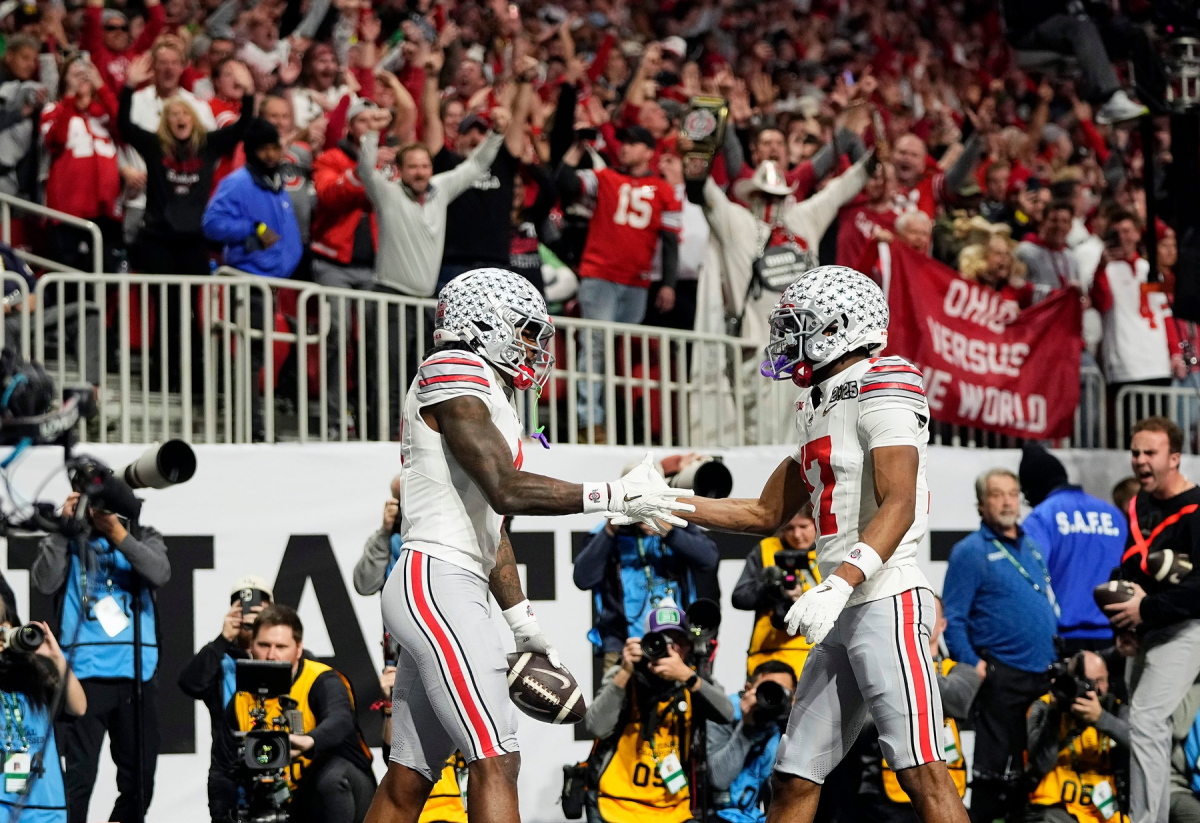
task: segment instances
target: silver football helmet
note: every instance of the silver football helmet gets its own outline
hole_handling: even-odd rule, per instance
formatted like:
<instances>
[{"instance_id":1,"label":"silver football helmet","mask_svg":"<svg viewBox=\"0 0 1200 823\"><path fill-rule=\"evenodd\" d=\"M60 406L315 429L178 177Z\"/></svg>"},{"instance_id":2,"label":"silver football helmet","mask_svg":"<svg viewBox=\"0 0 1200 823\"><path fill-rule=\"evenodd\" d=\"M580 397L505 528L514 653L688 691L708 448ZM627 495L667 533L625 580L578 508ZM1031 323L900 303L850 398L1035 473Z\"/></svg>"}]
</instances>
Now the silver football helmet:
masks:
<instances>
[{"instance_id":1,"label":"silver football helmet","mask_svg":"<svg viewBox=\"0 0 1200 823\"><path fill-rule=\"evenodd\" d=\"M866 348L872 356L886 346L889 309L881 289L868 277L853 269L841 266L821 266L808 271L784 291L770 317L770 336L760 373L775 380L790 376L798 386L808 387L814 371L857 349Z\"/></svg>"},{"instance_id":2,"label":"silver football helmet","mask_svg":"<svg viewBox=\"0 0 1200 823\"><path fill-rule=\"evenodd\" d=\"M443 287L438 297L434 337L435 343L458 341L464 343L499 370L512 376L514 388L521 390L535 388L539 395L548 378L555 359L549 350L554 331L544 300L528 280L513 272L497 268L483 268L469 271L457 276Z\"/></svg>"}]
</instances>

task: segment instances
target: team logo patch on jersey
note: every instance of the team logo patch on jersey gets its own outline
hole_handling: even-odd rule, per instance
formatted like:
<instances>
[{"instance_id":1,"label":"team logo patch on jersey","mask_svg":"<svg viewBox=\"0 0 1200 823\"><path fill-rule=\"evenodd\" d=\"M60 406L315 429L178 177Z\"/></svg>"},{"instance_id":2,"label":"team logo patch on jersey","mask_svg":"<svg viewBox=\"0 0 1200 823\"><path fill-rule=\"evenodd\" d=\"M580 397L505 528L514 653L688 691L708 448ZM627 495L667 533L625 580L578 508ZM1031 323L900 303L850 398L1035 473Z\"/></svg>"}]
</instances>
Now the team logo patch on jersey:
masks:
<instances>
[{"instance_id":1,"label":"team logo patch on jersey","mask_svg":"<svg viewBox=\"0 0 1200 823\"><path fill-rule=\"evenodd\" d=\"M857 382L850 382L837 386L831 393L829 399L829 404L831 405L841 400L856 398L859 394L859 387Z\"/></svg>"}]
</instances>

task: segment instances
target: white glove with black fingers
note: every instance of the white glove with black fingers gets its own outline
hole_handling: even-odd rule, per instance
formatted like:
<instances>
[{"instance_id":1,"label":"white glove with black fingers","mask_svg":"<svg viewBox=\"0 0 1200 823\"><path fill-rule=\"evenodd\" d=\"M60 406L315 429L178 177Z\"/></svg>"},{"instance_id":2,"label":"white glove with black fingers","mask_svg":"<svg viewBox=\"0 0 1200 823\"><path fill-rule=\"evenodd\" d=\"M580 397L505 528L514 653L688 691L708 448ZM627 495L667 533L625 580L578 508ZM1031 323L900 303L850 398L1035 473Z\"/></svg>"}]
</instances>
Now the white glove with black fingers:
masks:
<instances>
[{"instance_id":1,"label":"white glove with black fingers","mask_svg":"<svg viewBox=\"0 0 1200 823\"><path fill-rule=\"evenodd\" d=\"M516 651L521 653L531 652L544 654L554 668L561 670L562 666L558 653L540 630L529 601L525 600L520 603L501 612L514 635Z\"/></svg>"},{"instance_id":2,"label":"white glove with black fingers","mask_svg":"<svg viewBox=\"0 0 1200 823\"><path fill-rule=\"evenodd\" d=\"M805 592L792 606L786 615L786 625L789 635L802 634L811 645L816 645L822 642L831 630L853 591L853 587L844 579L836 575L830 575L819 585Z\"/></svg>"},{"instance_id":3,"label":"white glove with black fingers","mask_svg":"<svg viewBox=\"0 0 1200 823\"><path fill-rule=\"evenodd\" d=\"M695 511L695 506L678 500L693 496L694 492L688 489L676 489L669 486L655 467L652 454L648 452L642 462L623 476L619 482L611 485L613 490L606 515L614 525L627 525L636 522L644 523L657 533L663 534L659 520L681 528L687 526L687 522L674 513Z\"/></svg>"}]
</instances>

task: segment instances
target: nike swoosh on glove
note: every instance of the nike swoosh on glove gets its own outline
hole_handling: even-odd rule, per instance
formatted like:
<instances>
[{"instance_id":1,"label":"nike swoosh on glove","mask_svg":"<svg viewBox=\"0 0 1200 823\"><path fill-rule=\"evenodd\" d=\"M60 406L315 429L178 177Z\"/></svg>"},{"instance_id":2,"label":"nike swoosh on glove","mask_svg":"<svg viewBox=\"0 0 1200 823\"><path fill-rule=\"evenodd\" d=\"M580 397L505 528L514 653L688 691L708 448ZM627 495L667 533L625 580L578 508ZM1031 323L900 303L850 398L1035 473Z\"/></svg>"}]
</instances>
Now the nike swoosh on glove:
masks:
<instances>
[{"instance_id":1,"label":"nike swoosh on glove","mask_svg":"<svg viewBox=\"0 0 1200 823\"><path fill-rule=\"evenodd\" d=\"M606 515L614 525L626 525L636 522L644 523L657 533L663 533L657 521L661 520L677 527L687 527L687 522L674 513L679 512L693 512L696 508L691 504L679 502L679 498L693 497L694 491L687 489L677 489L670 487L654 467L653 455L648 452L642 461L619 480L621 494L610 501L611 509Z\"/></svg>"},{"instance_id":2,"label":"nike swoosh on glove","mask_svg":"<svg viewBox=\"0 0 1200 823\"><path fill-rule=\"evenodd\" d=\"M841 577L831 574L818 586L806 592L793 604L786 616L786 627L790 635L802 634L810 644L816 645L822 642L831 630L853 591L853 587Z\"/></svg>"}]
</instances>

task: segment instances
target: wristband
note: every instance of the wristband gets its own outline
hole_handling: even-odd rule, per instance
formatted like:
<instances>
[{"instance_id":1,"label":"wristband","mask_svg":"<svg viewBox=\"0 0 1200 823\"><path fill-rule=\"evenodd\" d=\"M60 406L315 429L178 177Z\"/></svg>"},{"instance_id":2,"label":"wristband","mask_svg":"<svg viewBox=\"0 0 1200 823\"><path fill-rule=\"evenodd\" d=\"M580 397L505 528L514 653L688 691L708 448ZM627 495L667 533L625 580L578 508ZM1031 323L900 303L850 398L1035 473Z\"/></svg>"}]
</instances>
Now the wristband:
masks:
<instances>
[{"instance_id":1,"label":"wristband","mask_svg":"<svg viewBox=\"0 0 1200 823\"><path fill-rule=\"evenodd\" d=\"M698 674L693 673L684 684L685 688L690 691L696 684L699 679Z\"/></svg>"},{"instance_id":2,"label":"wristband","mask_svg":"<svg viewBox=\"0 0 1200 823\"><path fill-rule=\"evenodd\" d=\"M610 510L610 502L613 496L612 483L598 482L600 483L583 483L583 513L596 513Z\"/></svg>"},{"instance_id":3,"label":"wristband","mask_svg":"<svg viewBox=\"0 0 1200 823\"><path fill-rule=\"evenodd\" d=\"M880 570L883 565L883 560L875 550L867 544L860 541L856 543L847 555L843 558L843 562L847 563L856 567L864 574L864 578L869 580L871 576Z\"/></svg>"},{"instance_id":4,"label":"wristband","mask_svg":"<svg viewBox=\"0 0 1200 823\"><path fill-rule=\"evenodd\" d=\"M518 634L522 630L527 630L530 626L537 627L537 622L530 602L526 599L508 609L502 611L503 616L514 634Z\"/></svg>"}]
</instances>

